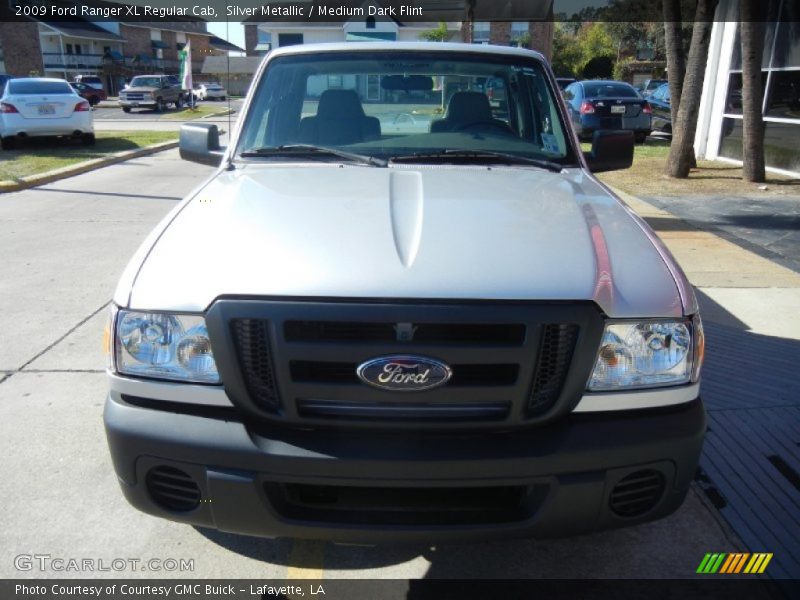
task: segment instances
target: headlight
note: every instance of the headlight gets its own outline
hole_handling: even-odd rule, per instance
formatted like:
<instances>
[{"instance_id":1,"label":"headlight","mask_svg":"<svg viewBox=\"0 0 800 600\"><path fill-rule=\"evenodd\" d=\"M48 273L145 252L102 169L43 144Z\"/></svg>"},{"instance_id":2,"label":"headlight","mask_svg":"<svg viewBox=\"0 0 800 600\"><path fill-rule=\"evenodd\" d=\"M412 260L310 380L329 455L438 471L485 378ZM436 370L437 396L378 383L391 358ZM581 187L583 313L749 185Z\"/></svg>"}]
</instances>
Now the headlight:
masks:
<instances>
[{"instance_id":1,"label":"headlight","mask_svg":"<svg viewBox=\"0 0 800 600\"><path fill-rule=\"evenodd\" d=\"M607 391L683 384L689 382L692 376L693 355L692 330L690 321L662 321L658 322L640 322L610 323L606 325L594 370L588 385L589 391Z\"/></svg>"},{"instance_id":2,"label":"headlight","mask_svg":"<svg viewBox=\"0 0 800 600\"><path fill-rule=\"evenodd\" d=\"M119 373L138 376L191 382L212 383L220 382L204 318L199 315L148 313L119 310L116 321L115 344L116 369Z\"/></svg>"}]
</instances>

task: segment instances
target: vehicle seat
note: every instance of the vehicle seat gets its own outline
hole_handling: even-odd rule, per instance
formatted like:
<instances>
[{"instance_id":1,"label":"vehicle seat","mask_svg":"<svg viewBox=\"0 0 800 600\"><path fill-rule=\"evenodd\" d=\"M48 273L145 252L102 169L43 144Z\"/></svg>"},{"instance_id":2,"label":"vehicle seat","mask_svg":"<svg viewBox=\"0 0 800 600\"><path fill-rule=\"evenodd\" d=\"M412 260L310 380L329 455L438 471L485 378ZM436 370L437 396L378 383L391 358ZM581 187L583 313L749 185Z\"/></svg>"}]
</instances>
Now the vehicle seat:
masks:
<instances>
[{"instance_id":1,"label":"vehicle seat","mask_svg":"<svg viewBox=\"0 0 800 600\"><path fill-rule=\"evenodd\" d=\"M511 130L509 126L503 121L493 118L489 99L484 93L471 91L462 91L454 93L449 102L445 118L431 122L430 129L431 133L458 131L469 126L482 124L498 126Z\"/></svg>"},{"instance_id":2,"label":"vehicle seat","mask_svg":"<svg viewBox=\"0 0 800 600\"><path fill-rule=\"evenodd\" d=\"M366 116L357 94L352 90L325 90L320 97L316 116L303 118L300 122L298 135L300 143L319 145L344 145L381 139L380 121L376 118Z\"/></svg>"}]
</instances>

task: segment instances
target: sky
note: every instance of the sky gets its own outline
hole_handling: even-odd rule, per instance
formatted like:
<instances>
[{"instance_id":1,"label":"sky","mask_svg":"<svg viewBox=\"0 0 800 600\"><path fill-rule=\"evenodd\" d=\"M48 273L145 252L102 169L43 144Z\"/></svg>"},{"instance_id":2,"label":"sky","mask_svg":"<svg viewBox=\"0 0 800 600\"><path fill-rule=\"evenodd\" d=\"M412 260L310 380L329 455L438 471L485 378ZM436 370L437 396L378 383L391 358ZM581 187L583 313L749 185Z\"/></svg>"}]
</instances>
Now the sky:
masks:
<instances>
[{"instance_id":1,"label":"sky","mask_svg":"<svg viewBox=\"0 0 800 600\"><path fill-rule=\"evenodd\" d=\"M241 48L245 48L244 31L244 26L238 21L232 21L229 23L217 21L208 22L207 30L216 36L228 41Z\"/></svg>"}]
</instances>

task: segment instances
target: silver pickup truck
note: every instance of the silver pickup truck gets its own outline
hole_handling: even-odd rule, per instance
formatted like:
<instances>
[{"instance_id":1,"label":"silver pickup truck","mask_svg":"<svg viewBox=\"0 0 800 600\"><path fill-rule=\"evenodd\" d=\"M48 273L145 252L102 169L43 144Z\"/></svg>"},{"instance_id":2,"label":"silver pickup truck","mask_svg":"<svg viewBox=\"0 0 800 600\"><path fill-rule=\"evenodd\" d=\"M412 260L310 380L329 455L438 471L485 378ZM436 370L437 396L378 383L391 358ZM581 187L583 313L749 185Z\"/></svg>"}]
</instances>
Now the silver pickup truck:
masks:
<instances>
[{"instance_id":1,"label":"silver pickup truck","mask_svg":"<svg viewBox=\"0 0 800 600\"><path fill-rule=\"evenodd\" d=\"M146 239L120 279L108 325L109 386L104 419L113 463L126 499L141 511L181 522L251 535L300 537L355 542L460 540L518 536L562 536L654 520L674 512L683 502L698 463L706 424L698 387L704 340L696 298L680 267L648 226L592 174L631 166L634 143L631 132L595 131L591 151L581 151L551 69L540 54L524 49L448 44L378 42L295 46L270 52L259 69L229 144L222 149L215 125L187 123L180 132L182 158L218 167ZM484 90L487 79L502 80L506 95L502 106L492 106Z\"/></svg>"}]
</instances>

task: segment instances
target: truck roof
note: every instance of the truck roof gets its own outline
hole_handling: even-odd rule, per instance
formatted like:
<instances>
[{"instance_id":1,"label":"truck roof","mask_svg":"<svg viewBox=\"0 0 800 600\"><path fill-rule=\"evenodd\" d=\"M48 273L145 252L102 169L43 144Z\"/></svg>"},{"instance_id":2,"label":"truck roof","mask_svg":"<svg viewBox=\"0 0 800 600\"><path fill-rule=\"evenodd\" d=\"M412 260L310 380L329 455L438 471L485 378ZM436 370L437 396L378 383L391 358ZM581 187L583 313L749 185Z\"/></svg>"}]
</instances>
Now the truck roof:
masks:
<instances>
[{"instance_id":1,"label":"truck roof","mask_svg":"<svg viewBox=\"0 0 800 600\"><path fill-rule=\"evenodd\" d=\"M446 42L407 42L385 41L383 42L346 42L324 43L294 45L276 49L268 53L269 57L321 52L362 51L427 51L516 56L545 60L543 55L536 51L516 47Z\"/></svg>"}]
</instances>

